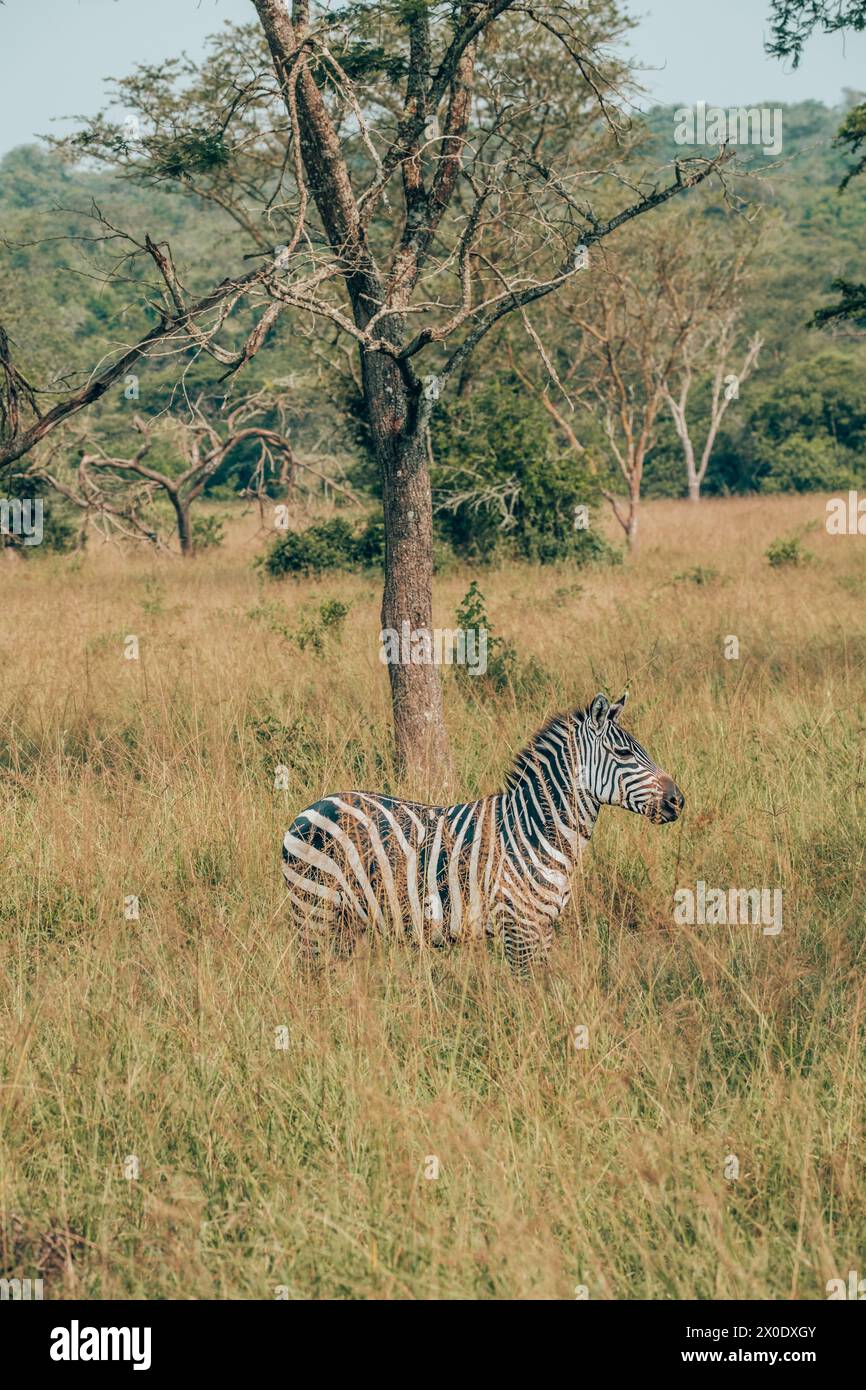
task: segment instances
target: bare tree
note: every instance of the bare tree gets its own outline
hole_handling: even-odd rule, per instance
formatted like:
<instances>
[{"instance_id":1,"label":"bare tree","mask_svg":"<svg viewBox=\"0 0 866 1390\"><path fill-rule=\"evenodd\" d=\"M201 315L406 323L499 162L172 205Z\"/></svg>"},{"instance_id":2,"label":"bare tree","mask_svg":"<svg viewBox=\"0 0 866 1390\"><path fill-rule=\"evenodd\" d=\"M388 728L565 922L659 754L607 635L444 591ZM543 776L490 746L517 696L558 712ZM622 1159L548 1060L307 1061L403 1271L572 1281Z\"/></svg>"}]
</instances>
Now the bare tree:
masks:
<instances>
[{"instance_id":1,"label":"bare tree","mask_svg":"<svg viewBox=\"0 0 866 1390\"><path fill-rule=\"evenodd\" d=\"M690 327L687 323L673 326L662 311L662 291L659 277L646 273L648 261L652 264L664 250L658 243L649 253L637 248L615 261L611 259L594 284L590 301L574 309L569 317L589 345L584 376L575 387L600 418L606 441L624 483L624 501L611 487L601 489L624 533L630 550L638 548L640 492L647 455L654 442L658 416L664 404L668 377Z\"/></svg>"},{"instance_id":2,"label":"bare tree","mask_svg":"<svg viewBox=\"0 0 866 1390\"><path fill-rule=\"evenodd\" d=\"M624 128L614 101L622 69L598 56L624 24L608 0L558 0L531 7L509 0L409 5L396 11L360 6L312 15L308 0L253 0L261 32L240 31L217 48L213 65L174 91L175 68L164 79L147 68L120 85L123 99L141 114L143 129L134 139L103 117L90 126L76 146L146 182L175 181L183 190L220 206L247 240L260 268L228 279L202 297L188 295L167 244L126 236L130 254L149 257L161 280L159 323L112 364L0 447L0 460L18 457L58 421L98 398L138 358L155 350L207 352L234 373L256 354L282 311L330 322L357 345L368 425L381 472L386 541L382 628L430 630L432 619L432 508L428 467L428 430L435 402L493 328L567 285L606 237L719 171L729 154L680 161L668 175L622 174ZM397 757L422 777L449 764L440 683L433 665L389 666ZM220 342L220 332L242 300L261 312L242 341ZM270 74L262 67L261 35L270 61Z\"/></svg>"},{"instance_id":3,"label":"bare tree","mask_svg":"<svg viewBox=\"0 0 866 1390\"><path fill-rule=\"evenodd\" d=\"M754 334L744 351L739 371L733 370L732 355L736 348L743 311L743 294L752 260L761 238L741 215L729 219L730 233L709 246L689 236L681 218L672 217L673 246L669 254L659 260L657 272L662 295L661 311L679 345L666 377L664 396L683 450L689 499L697 502L724 415L755 367L763 343L759 334ZM688 401L696 377L710 376L710 403L699 460L695 442L696 425L688 420Z\"/></svg>"},{"instance_id":4,"label":"bare tree","mask_svg":"<svg viewBox=\"0 0 866 1390\"><path fill-rule=\"evenodd\" d=\"M763 340L758 333L752 337L745 351L739 371L729 371L730 359L736 336L738 306L733 306L707 323L700 345L688 338L682 345L678 370L672 373L664 393L684 453L689 499L697 503L721 423L730 402L738 398L740 386L747 381L757 363ZM695 372L708 358L712 369L712 380L710 404L699 461L696 454L693 425L688 420L688 402Z\"/></svg>"},{"instance_id":5,"label":"bare tree","mask_svg":"<svg viewBox=\"0 0 866 1390\"><path fill-rule=\"evenodd\" d=\"M157 347L180 358L194 345L239 368L258 349L276 315L275 306L270 306L260 317L240 351L221 350L216 337L228 317L247 293L267 282L270 267L224 282L214 290L191 301L184 300L176 311L162 310L159 323L130 346L115 354L110 364L97 366L80 387L66 394L60 382L42 390L28 383L16 365L7 334L0 326L0 468L6 469L26 455L54 430L100 400L113 384L121 380L137 363L149 357ZM61 396L52 406L43 410L43 396ZM112 232L137 247L135 239L112 228Z\"/></svg>"},{"instance_id":6,"label":"bare tree","mask_svg":"<svg viewBox=\"0 0 866 1390\"><path fill-rule=\"evenodd\" d=\"M532 334L538 352L520 357L509 343L507 356L513 371L539 397L574 456L594 458L584 441L589 421L579 419L578 406L588 407L601 427L607 447L623 482L624 497L613 488L601 489L633 550L638 543L640 498L645 464L655 442L660 413L668 406L683 446L691 496L698 495L725 410L753 369L761 344L759 337L751 343L738 375L728 369L742 306L740 292L755 239L745 218L731 215L729 234L716 247L696 238L681 216L672 211L655 221L651 234L631 237L614 252L608 249L595 274L585 278L554 303L542 337L561 346L549 359L537 331ZM687 422L688 399L695 377L712 372L711 410L699 462L695 458L694 427Z\"/></svg>"},{"instance_id":7,"label":"bare tree","mask_svg":"<svg viewBox=\"0 0 866 1390\"><path fill-rule=\"evenodd\" d=\"M90 514L106 517L121 534L158 541L158 531L148 512L155 495L162 493L173 509L180 552L187 559L195 553L191 511L206 486L234 449L247 442L258 444L258 456L254 470L254 486L260 491L269 479L288 489L300 464L285 430L251 422L274 403L260 391L240 400L221 419L208 416L200 399L190 405L189 418L167 416L151 421L136 413L132 421L141 443L134 453L123 455L111 453L90 436L79 441L79 459L74 480L65 479L56 464L36 461L26 474L46 483L58 494ZM180 471L169 471L153 462L151 455L157 442L166 444L181 457Z\"/></svg>"}]
</instances>

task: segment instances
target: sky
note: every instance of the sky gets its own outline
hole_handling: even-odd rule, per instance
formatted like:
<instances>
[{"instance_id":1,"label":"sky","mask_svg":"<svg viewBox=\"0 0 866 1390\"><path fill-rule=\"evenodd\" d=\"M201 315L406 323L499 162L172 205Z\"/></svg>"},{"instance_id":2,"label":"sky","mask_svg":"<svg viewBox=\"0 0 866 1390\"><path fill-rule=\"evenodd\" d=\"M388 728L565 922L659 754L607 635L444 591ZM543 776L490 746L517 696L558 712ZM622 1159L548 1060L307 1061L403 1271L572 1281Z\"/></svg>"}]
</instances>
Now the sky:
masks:
<instances>
[{"instance_id":1,"label":"sky","mask_svg":"<svg viewBox=\"0 0 866 1390\"><path fill-rule=\"evenodd\" d=\"M202 53L205 39L226 20L248 21L254 13L250 0L4 0L0 9L0 155L44 132L59 133L71 127L52 120L73 114L92 115L102 103L104 77L126 75L138 62L156 64L184 49L194 58ZM644 68L641 83L648 93L640 105L656 102L692 105L699 100L722 107L816 99L835 106L841 100L843 88L866 89L866 35L813 35L798 69L767 57L762 48L769 29L770 0L627 0L625 7L640 22L628 39L629 48Z\"/></svg>"}]
</instances>

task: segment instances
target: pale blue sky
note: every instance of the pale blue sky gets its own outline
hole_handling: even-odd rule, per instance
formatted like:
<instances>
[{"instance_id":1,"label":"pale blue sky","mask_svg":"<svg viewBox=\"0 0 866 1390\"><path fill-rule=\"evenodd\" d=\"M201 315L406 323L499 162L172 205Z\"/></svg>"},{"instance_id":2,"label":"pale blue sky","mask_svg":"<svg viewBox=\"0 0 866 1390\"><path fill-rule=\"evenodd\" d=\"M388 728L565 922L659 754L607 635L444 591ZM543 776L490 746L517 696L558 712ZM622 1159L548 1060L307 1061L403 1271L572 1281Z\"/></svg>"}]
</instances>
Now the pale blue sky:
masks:
<instances>
[{"instance_id":1,"label":"pale blue sky","mask_svg":"<svg viewBox=\"0 0 866 1390\"><path fill-rule=\"evenodd\" d=\"M0 11L0 154L43 131L60 130L50 119L73 113L91 114L101 105L104 77L128 73L137 62L157 63L185 48L192 55L200 54L204 39L226 19L246 20L254 14L250 0L6 0ZM768 29L769 0L628 0L627 9L641 21L629 44L646 69L643 81L652 101L692 104L699 100L724 107L759 101L795 101L812 97L833 105L840 100L843 87L866 88L866 35L812 37L798 70L766 57L762 45Z\"/></svg>"}]
</instances>

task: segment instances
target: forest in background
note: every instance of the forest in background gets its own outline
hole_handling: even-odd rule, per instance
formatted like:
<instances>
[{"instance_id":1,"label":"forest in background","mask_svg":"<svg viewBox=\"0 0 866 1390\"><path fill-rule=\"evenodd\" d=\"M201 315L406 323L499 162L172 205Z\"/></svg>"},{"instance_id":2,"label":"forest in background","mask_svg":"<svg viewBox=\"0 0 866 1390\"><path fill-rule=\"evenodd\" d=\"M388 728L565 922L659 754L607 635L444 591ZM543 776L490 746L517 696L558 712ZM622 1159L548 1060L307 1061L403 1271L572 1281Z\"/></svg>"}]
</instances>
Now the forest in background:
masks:
<instances>
[{"instance_id":1,"label":"forest in background","mask_svg":"<svg viewBox=\"0 0 866 1390\"><path fill-rule=\"evenodd\" d=\"M737 313L730 367L756 334L762 342L754 369L721 421L702 486L703 494L839 489L865 482L866 404L862 391L866 346L857 323L815 328L811 318L827 303L833 281L858 276L864 217L860 184L840 190L849 162L833 144L845 111L808 102L782 107L783 149L775 160L752 148L739 149L727 197L704 188L690 195L687 222L677 205L658 210L650 236L662 256L684 252L686 284L700 277L703 258L712 273L740 254L746 263L741 283L732 288ZM191 179L154 179L145 188L64 144L59 148L28 146L11 151L0 163L0 303L19 366L27 378L64 384L82 379L100 360L155 321L156 311L147 307L147 268L125 256L104 223L169 242L192 290L208 285L217 245L222 259L236 245L238 274L249 268L248 243L230 216L197 197ZM618 468L603 422L610 405L597 389L605 361L581 356L582 333L574 324L581 288L543 319L543 348L519 320L474 355L454 395L437 407L431 431L431 467L438 542L473 560L488 559L506 543L526 558L599 557L602 540L573 533L574 506L600 503L603 490L617 487ZM212 362L189 351L180 376L176 359L142 361L137 397L130 402L120 382L89 413L85 431L110 452L125 456L135 449L134 412L151 420L183 416L200 396L215 411L237 396L262 391L279 399L281 422L312 491L290 517L293 531L315 519L315 498L323 492L337 504L377 499L379 486L354 354L325 321L299 318L277 331L230 385L221 388ZM671 411L661 407L655 417L641 482L644 497L687 495L683 453ZM252 491L259 443L252 439L237 446L204 481L204 496L224 500ZM683 153L674 140L676 107L655 107L638 120L640 159L662 166ZM692 435L705 437L711 410L712 372L697 369L689 403ZM62 547L73 542L75 508L58 504L48 538ZM382 547L381 524L373 514L361 539L361 552L375 559ZM170 438L160 436L155 456L170 475L183 467ZM285 491L276 475L256 481L257 490L277 499ZM635 289L649 299L657 266L649 265ZM324 539L345 548L348 523ZM200 543L219 534L200 522ZM266 424L276 426L272 404L262 413ZM76 457L77 434L64 445ZM846 93L849 110L860 94Z\"/></svg>"}]
</instances>

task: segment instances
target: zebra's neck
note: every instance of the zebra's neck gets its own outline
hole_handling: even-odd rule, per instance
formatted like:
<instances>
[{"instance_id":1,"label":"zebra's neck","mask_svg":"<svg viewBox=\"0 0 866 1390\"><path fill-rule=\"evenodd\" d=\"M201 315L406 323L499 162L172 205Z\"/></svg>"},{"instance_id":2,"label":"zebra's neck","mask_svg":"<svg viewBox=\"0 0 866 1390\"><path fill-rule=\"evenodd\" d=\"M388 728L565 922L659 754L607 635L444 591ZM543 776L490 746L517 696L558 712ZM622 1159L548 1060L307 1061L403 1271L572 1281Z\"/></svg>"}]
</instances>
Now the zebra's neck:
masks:
<instances>
[{"instance_id":1,"label":"zebra's neck","mask_svg":"<svg viewBox=\"0 0 866 1390\"><path fill-rule=\"evenodd\" d=\"M581 786L579 749L574 716L559 716L549 722L533 739L517 758L503 794L503 818L520 830L532 846L547 857L571 866L591 836L600 807L598 800Z\"/></svg>"}]
</instances>

